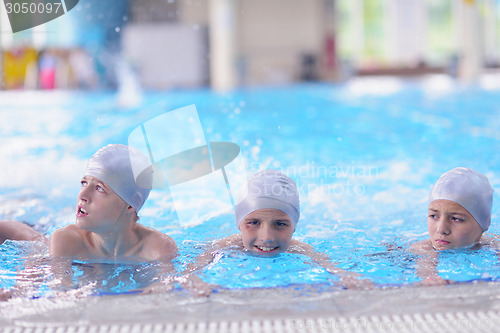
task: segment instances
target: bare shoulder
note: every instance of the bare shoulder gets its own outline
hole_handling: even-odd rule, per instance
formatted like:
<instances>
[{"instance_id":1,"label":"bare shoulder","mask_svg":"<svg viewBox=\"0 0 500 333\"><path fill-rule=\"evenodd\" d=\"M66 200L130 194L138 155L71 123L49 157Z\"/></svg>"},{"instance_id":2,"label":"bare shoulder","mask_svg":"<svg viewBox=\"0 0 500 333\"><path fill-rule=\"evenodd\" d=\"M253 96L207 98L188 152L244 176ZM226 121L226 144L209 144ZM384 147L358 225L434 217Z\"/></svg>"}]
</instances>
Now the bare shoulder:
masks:
<instances>
[{"instance_id":1,"label":"bare shoulder","mask_svg":"<svg viewBox=\"0 0 500 333\"><path fill-rule=\"evenodd\" d=\"M287 252L294 253L308 254L309 253L313 251L314 251L314 249L310 244L299 241L295 239L292 239L289 245Z\"/></svg>"},{"instance_id":2,"label":"bare shoulder","mask_svg":"<svg viewBox=\"0 0 500 333\"><path fill-rule=\"evenodd\" d=\"M164 258L171 259L177 254L178 248L173 238L155 229L138 224L138 229L141 236L141 242L143 245L143 251L145 255L148 259L153 260Z\"/></svg>"},{"instance_id":3,"label":"bare shoulder","mask_svg":"<svg viewBox=\"0 0 500 333\"><path fill-rule=\"evenodd\" d=\"M487 245L497 250L500 250L500 235L494 234L488 233L490 234L483 234L483 235L480 241L480 245Z\"/></svg>"},{"instance_id":4,"label":"bare shoulder","mask_svg":"<svg viewBox=\"0 0 500 333\"><path fill-rule=\"evenodd\" d=\"M489 234L483 234L480 241L482 242L486 242L499 241L500 239L500 235L491 233L487 233Z\"/></svg>"},{"instance_id":5,"label":"bare shoulder","mask_svg":"<svg viewBox=\"0 0 500 333\"><path fill-rule=\"evenodd\" d=\"M239 246L243 247L242 238L240 233L237 233L225 238L213 242L211 251L216 250L217 250L228 247L235 246Z\"/></svg>"},{"instance_id":6,"label":"bare shoulder","mask_svg":"<svg viewBox=\"0 0 500 333\"><path fill-rule=\"evenodd\" d=\"M49 251L50 255L55 256L73 256L79 254L85 246L85 235L86 231L79 229L75 224L71 224L67 226L54 231L49 240Z\"/></svg>"},{"instance_id":7,"label":"bare shoulder","mask_svg":"<svg viewBox=\"0 0 500 333\"><path fill-rule=\"evenodd\" d=\"M419 241L415 243L410 246L409 251L417 255L426 255L430 253L434 253L434 250L430 239L426 239L426 240Z\"/></svg>"},{"instance_id":8,"label":"bare shoulder","mask_svg":"<svg viewBox=\"0 0 500 333\"><path fill-rule=\"evenodd\" d=\"M200 258L211 258L217 251L225 249L231 247L237 247L242 250L244 248L241 236L242 235L238 233L218 240L214 240L210 245L208 245L204 252L200 256Z\"/></svg>"}]
</instances>

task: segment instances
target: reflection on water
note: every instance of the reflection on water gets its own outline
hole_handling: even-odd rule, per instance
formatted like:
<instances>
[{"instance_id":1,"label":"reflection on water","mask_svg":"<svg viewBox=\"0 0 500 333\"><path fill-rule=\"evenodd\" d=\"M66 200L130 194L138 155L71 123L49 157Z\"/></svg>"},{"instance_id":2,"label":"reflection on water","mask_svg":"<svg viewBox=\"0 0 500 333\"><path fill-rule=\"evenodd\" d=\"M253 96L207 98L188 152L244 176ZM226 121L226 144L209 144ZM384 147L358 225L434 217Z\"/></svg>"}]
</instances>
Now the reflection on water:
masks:
<instances>
[{"instance_id":1,"label":"reflection on water","mask_svg":"<svg viewBox=\"0 0 500 333\"><path fill-rule=\"evenodd\" d=\"M93 286L94 294L122 293L127 292L139 292L158 279L158 277L162 272L160 265L149 263L91 263L74 261L71 266L72 270L72 282L71 289L76 289L84 287L90 284Z\"/></svg>"},{"instance_id":2,"label":"reflection on water","mask_svg":"<svg viewBox=\"0 0 500 333\"><path fill-rule=\"evenodd\" d=\"M168 111L195 103L206 142L230 142L239 146L250 172L269 167L283 170L296 181L301 197L301 216L295 237L330 256L340 267L364 274L381 286L415 283L414 257L405 251L409 244L427 237L426 223L427 197L432 185L442 173L458 166L470 167L488 176L493 187L500 188L500 146L496 129L500 128L500 94L495 90L449 85L434 91L413 83L393 84L385 90L379 81L377 89L368 81L344 86L308 85L279 88L254 88L217 95L205 90L161 92L144 92L142 103L138 108L123 110L117 108L114 94L104 92L94 93L42 94L9 92L0 94L3 121L0 125L0 154L4 162L0 176L0 218L14 218L45 226L48 234L57 228L73 222L79 183L87 159L99 148L109 143L127 143L128 136L138 125ZM266 287L307 284L338 286L336 278L299 256L285 255L269 260L229 252L201 273L204 278L225 288ZM232 212L226 212L195 226L186 226L179 223L171 192L167 189L154 189L141 212L141 223L158 229L173 237L181 249L174 265L181 270L199 254L210 241L237 233ZM154 279L154 266L99 265L79 263L72 266L71 275L75 288L96 282L91 293L131 291ZM485 249L477 253L442 255L441 273L459 281L500 276L495 256ZM18 244L5 242L0 248L2 287L11 287L22 262ZM219 207L224 203L216 197L209 197L202 191L191 190L188 194L192 204L201 203ZM497 204L493 204L491 233L499 233ZM85 275L96 275L96 280L85 281ZM496 190L493 203L500 202Z\"/></svg>"},{"instance_id":3,"label":"reflection on water","mask_svg":"<svg viewBox=\"0 0 500 333\"><path fill-rule=\"evenodd\" d=\"M71 258L50 258L46 244L38 242L14 241L8 240L0 246L2 262L0 285L0 289L14 289L14 296L33 298L59 296L64 293L69 295L88 296L124 293L138 293L167 274L167 270L161 263L140 263L124 259L118 259L112 262L86 261L71 260Z\"/></svg>"}]
</instances>

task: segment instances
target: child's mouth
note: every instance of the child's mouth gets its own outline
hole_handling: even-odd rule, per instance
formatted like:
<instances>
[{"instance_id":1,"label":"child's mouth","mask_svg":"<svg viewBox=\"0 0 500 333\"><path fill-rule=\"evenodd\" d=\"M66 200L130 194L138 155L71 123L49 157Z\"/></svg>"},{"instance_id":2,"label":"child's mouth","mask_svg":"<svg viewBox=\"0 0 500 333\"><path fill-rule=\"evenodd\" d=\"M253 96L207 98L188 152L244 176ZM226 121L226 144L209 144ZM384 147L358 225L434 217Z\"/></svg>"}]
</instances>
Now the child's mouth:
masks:
<instances>
[{"instance_id":1,"label":"child's mouth","mask_svg":"<svg viewBox=\"0 0 500 333\"><path fill-rule=\"evenodd\" d=\"M83 216L87 215L87 213L85 209L81 207L78 207L77 214L77 216Z\"/></svg>"},{"instance_id":2,"label":"child's mouth","mask_svg":"<svg viewBox=\"0 0 500 333\"><path fill-rule=\"evenodd\" d=\"M255 245L253 246L259 250L259 252L268 252L266 253L272 252L278 249L280 247L268 247Z\"/></svg>"}]
</instances>

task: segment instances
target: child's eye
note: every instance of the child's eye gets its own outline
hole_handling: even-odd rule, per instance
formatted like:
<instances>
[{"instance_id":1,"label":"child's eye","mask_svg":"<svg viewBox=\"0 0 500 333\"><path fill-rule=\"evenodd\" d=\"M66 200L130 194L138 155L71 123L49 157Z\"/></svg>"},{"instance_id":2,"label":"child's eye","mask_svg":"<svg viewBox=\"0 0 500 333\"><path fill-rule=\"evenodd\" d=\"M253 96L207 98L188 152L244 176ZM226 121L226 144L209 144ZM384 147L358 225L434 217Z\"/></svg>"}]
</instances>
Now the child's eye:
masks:
<instances>
[{"instance_id":1,"label":"child's eye","mask_svg":"<svg viewBox=\"0 0 500 333\"><path fill-rule=\"evenodd\" d=\"M104 193L105 192L104 188L99 185L97 185L96 188L98 192L100 192Z\"/></svg>"},{"instance_id":2,"label":"child's eye","mask_svg":"<svg viewBox=\"0 0 500 333\"><path fill-rule=\"evenodd\" d=\"M83 187L87 185L87 182L83 180L81 182L81 187Z\"/></svg>"},{"instance_id":3,"label":"child's eye","mask_svg":"<svg viewBox=\"0 0 500 333\"><path fill-rule=\"evenodd\" d=\"M452 220L456 222L460 222L458 223L464 222L464 219L457 217L452 217Z\"/></svg>"},{"instance_id":4,"label":"child's eye","mask_svg":"<svg viewBox=\"0 0 500 333\"><path fill-rule=\"evenodd\" d=\"M284 227L289 226L289 222L285 221L277 221L276 220L275 225L279 227Z\"/></svg>"},{"instance_id":5,"label":"child's eye","mask_svg":"<svg viewBox=\"0 0 500 333\"><path fill-rule=\"evenodd\" d=\"M259 224L259 220L249 220L245 222L247 223L245 224L250 225L257 225Z\"/></svg>"},{"instance_id":6,"label":"child's eye","mask_svg":"<svg viewBox=\"0 0 500 333\"><path fill-rule=\"evenodd\" d=\"M437 217L437 215L435 214L429 214L428 217L434 219L438 218Z\"/></svg>"}]
</instances>

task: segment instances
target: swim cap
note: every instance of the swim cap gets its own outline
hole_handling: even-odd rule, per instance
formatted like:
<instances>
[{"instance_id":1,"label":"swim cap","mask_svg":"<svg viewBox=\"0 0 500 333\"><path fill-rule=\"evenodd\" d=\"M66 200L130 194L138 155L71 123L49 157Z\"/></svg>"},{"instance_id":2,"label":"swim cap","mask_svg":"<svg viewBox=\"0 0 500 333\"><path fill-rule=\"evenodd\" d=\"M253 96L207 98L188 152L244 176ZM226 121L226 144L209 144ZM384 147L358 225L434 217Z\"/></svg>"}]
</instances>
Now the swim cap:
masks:
<instances>
[{"instance_id":1,"label":"swim cap","mask_svg":"<svg viewBox=\"0 0 500 333\"><path fill-rule=\"evenodd\" d=\"M491 221L491 215L493 196L493 190L486 176L483 175L471 169L462 167L458 167L443 174L435 184L429 196L429 205L432 201L441 199L453 201L461 205L472 215L484 232L489 228Z\"/></svg>"},{"instance_id":2,"label":"swim cap","mask_svg":"<svg viewBox=\"0 0 500 333\"><path fill-rule=\"evenodd\" d=\"M152 186L152 178L153 170L150 164L149 159L138 150L134 148L119 144L110 144L98 150L89 160L86 168L85 175L96 177L106 184L121 198L138 212L141 208L148 197Z\"/></svg>"},{"instance_id":3,"label":"swim cap","mask_svg":"<svg viewBox=\"0 0 500 333\"><path fill-rule=\"evenodd\" d=\"M261 209L277 209L288 215L292 222L295 230L300 214L300 206L298 190L294 181L279 171L270 169L258 172L247 181L240 192L240 200L235 206L236 227L239 228L241 222L246 216L254 211Z\"/></svg>"}]
</instances>

